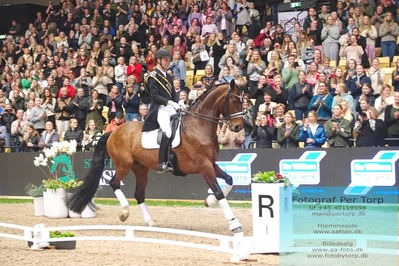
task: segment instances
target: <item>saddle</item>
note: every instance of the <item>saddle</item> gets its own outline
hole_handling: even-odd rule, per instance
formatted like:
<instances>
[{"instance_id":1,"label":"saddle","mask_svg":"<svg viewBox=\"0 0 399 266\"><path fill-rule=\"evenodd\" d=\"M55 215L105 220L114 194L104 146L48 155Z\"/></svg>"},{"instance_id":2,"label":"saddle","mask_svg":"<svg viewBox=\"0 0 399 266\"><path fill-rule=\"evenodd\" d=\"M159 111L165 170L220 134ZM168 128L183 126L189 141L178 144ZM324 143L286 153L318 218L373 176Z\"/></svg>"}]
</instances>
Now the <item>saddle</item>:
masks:
<instances>
[{"instance_id":1,"label":"saddle","mask_svg":"<svg viewBox=\"0 0 399 266\"><path fill-rule=\"evenodd\" d=\"M177 176L186 176L186 174L180 171L178 166L177 159L175 152L171 149L180 146L180 137L182 129L183 118L183 114L178 113L171 117L170 125L172 133L170 139L171 146L168 150L168 161L170 162L173 169L173 174ZM152 131L146 132L142 132L142 140L141 140L143 148L148 149L159 149L162 137L162 130L159 128Z\"/></svg>"}]
</instances>

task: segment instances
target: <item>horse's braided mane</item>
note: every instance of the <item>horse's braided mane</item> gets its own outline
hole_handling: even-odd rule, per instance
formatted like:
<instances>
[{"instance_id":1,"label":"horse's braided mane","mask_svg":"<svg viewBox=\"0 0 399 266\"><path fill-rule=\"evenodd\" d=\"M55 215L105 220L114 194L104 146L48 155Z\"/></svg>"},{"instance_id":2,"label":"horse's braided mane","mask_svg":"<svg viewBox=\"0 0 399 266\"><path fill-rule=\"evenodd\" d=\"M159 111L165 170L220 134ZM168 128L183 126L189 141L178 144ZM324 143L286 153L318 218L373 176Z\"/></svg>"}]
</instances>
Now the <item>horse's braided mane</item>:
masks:
<instances>
[{"instance_id":1,"label":"horse's braided mane","mask_svg":"<svg viewBox=\"0 0 399 266\"><path fill-rule=\"evenodd\" d=\"M209 94L209 92L214 90L218 87L229 83L221 83L219 84L218 84L207 90L199 97L195 100L194 101L190 109L192 109L196 107L202 103L207 95Z\"/></svg>"}]
</instances>

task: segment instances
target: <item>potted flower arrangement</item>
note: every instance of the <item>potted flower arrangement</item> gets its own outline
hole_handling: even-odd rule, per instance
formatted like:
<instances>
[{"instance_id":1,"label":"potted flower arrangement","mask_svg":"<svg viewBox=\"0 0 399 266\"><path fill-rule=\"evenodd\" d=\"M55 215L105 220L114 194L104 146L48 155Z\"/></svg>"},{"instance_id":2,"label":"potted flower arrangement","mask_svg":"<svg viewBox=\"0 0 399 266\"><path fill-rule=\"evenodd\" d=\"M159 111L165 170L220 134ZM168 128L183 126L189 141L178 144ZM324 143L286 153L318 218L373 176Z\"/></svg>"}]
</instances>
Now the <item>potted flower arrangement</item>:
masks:
<instances>
[{"instance_id":1,"label":"potted flower arrangement","mask_svg":"<svg viewBox=\"0 0 399 266\"><path fill-rule=\"evenodd\" d=\"M70 240L68 241L51 241L50 240L49 245L56 248L57 249L75 249L76 247L76 240ZM66 232L54 231L50 231L49 234L50 234L50 238L60 238L69 237L73 237L76 235L72 232ZM28 241L28 246L31 247L33 243L32 241Z\"/></svg>"},{"instance_id":2,"label":"potted flower arrangement","mask_svg":"<svg viewBox=\"0 0 399 266\"><path fill-rule=\"evenodd\" d=\"M280 251L279 241L280 239L280 215L291 212L292 208L292 192L290 188L290 183L289 179L273 171L268 171L266 172L259 172L253 175L251 187L252 201L253 236L254 253L274 253Z\"/></svg>"},{"instance_id":3,"label":"potted flower arrangement","mask_svg":"<svg viewBox=\"0 0 399 266\"><path fill-rule=\"evenodd\" d=\"M256 183L282 183L286 186L290 186L290 182L288 178L283 176L282 175L277 173L274 171L269 171L267 172L259 172L253 176L253 177L252 181Z\"/></svg>"},{"instance_id":4,"label":"potted flower arrangement","mask_svg":"<svg viewBox=\"0 0 399 266\"><path fill-rule=\"evenodd\" d=\"M45 188L41 185L38 186L33 184L29 184L25 186L25 191L29 196L33 197L34 209L34 215L37 216L43 216L44 214L44 208L43 193Z\"/></svg>"},{"instance_id":5,"label":"potted flower arrangement","mask_svg":"<svg viewBox=\"0 0 399 266\"><path fill-rule=\"evenodd\" d=\"M46 190L43 194L44 202L44 215L51 218L64 218L68 217L68 210L66 202L66 191L71 185L68 181L75 179L75 175L72 169L73 156L76 151L77 142L74 140L70 141L54 142L51 148L46 148L38 156L34 158L34 165L42 170L42 171L47 178L41 182Z\"/></svg>"}]
</instances>

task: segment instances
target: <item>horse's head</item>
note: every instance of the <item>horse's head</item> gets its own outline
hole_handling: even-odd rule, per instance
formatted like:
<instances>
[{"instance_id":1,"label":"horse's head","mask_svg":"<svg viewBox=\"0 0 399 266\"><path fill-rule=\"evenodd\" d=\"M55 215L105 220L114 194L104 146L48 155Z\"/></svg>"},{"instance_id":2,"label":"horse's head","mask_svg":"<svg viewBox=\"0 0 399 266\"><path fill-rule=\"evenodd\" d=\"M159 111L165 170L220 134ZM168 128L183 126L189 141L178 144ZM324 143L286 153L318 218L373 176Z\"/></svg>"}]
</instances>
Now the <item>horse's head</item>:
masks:
<instances>
[{"instance_id":1,"label":"horse's head","mask_svg":"<svg viewBox=\"0 0 399 266\"><path fill-rule=\"evenodd\" d=\"M244 123L242 105L242 96L239 88L233 79L230 83L227 92L226 99L224 105L223 113L224 117L228 120L229 129L232 131L237 132L244 128Z\"/></svg>"}]
</instances>

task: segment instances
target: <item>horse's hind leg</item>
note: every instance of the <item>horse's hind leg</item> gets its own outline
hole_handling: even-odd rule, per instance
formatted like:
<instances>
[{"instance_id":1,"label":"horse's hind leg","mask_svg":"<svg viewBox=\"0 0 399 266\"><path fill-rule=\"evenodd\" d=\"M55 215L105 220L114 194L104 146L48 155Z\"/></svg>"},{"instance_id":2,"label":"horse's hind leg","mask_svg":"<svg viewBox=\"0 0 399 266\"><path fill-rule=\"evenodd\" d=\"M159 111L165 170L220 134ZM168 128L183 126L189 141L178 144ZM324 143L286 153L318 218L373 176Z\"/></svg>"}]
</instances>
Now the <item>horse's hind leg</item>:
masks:
<instances>
[{"instance_id":1,"label":"horse's hind leg","mask_svg":"<svg viewBox=\"0 0 399 266\"><path fill-rule=\"evenodd\" d=\"M227 197L228 194L231 190L233 186L233 178L222 170L215 162L214 166L214 170L217 178L222 178L225 182L226 183L222 189L222 191L225 197ZM218 201L214 194L211 194L210 196L209 194L204 203L205 205L206 206L212 207L215 206L218 202Z\"/></svg>"},{"instance_id":2,"label":"horse's hind leg","mask_svg":"<svg viewBox=\"0 0 399 266\"><path fill-rule=\"evenodd\" d=\"M119 215L119 217L120 221L124 222L129 216L129 204L124 194L120 188L120 183L123 178L129 173L130 169L131 168L121 167L116 167L116 170L117 169L115 174L112 178L110 182L110 186L111 186L119 202L121 207L121 211Z\"/></svg>"},{"instance_id":3,"label":"horse's hind leg","mask_svg":"<svg viewBox=\"0 0 399 266\"><path fill-rule=\"evenodd\" d=\"M136 179L135 197L138 205L143 216L144 222L146 223L150 226L154 226L154 221L153 221L149 212L146 204L145 203L145 190L147 185L148 177L148 168L138 162L133 164L132 169L135 175Z\"/></svg>"}]
</instances>

